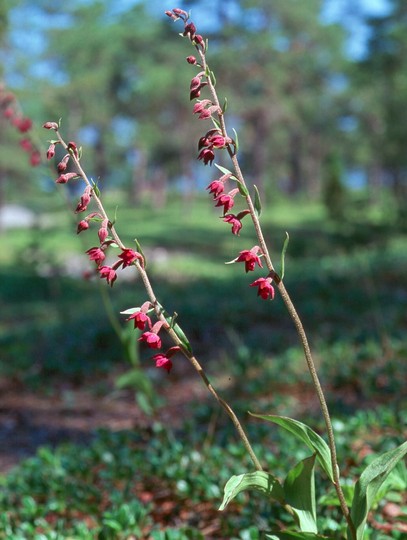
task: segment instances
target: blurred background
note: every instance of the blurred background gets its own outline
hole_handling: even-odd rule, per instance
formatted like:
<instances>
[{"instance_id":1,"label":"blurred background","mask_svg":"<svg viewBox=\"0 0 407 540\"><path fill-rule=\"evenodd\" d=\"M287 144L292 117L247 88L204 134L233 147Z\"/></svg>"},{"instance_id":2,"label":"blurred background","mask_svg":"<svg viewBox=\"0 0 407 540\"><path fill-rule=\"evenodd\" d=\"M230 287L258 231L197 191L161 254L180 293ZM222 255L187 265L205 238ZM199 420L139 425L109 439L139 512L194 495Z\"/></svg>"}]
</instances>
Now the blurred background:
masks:
<instances>
[{"instance_id":1,"label":"blurred background","mask_svg":"<svg viewBox=\"0 0 407 540\"><path fill-rule=\"evenodd\" d=\"M251 467L230 425L188 364L176 356L171 374L153 368L150 351L138 346L138 334L119 312L146 301L141 284L128 268L111 288L93 276L85 250L98 244L96 224L77 236L78 215L73 212L83 189L77 181L56 186L56 164L63 154L48 162L45 155L52 133L40 128L44 122L62 120L62 135L83 148L82 166L98 185L117 230L129 247L141 244L156 293L169 313L178 312L178 320L215 387L232 403L248 429L261 460L278 475L305 456L304 449L287 436L248 417L247 410L293 416L325 432L293 325L279 298L265 303L248 285L263 273L244 274L242 266L223 264L257 243L247 217L239 238L233 235L204 187L221 174L197 161L197 141L212 125L193 116L188 87L197 70L184 59L195 52L189 41L181 38L182 22L173 23L163 12L178 7L191 11L199 33L209 40L208 60L216 76L220 100L227 98L227 125L238 132L241 164L250 189L257 185L263 202L262 227L278 272L287 231L290 237L285 263L285 282L307 330L334 421L343 474L352 480L372 453L386 451L402 441L406 430L407 320L407 3L403 0L193 0L173 4L165 0L84 0L56 1L0 0L0 475L44 444L55 446L68 440L83 445L44 450L1 481L0 538L57 538L97 538L141 538L134 516L150 530L163 524L191 523L202 532L170 538L236 538L236 530L250 531L238 538L256 538L252 528L269 523L270 508L248 499L221 518L216 511L226 479ZM383 504L370 540L405 537L398 516L406 513L406 472L400 468L392 478L391 508ZM322 532L339 531L333 508L321 518ZM218 151L217 161L228 168L227 158ZM282 512L273 514L277 522L287 522ZM108 429L94 438L97 427Z\"/></svg>"},{"instance_id":2,"label":"blurred background","mask_svg":"<svg viewBox=\"0 0 407 540\"><path fill-rule=\"evenodd\" d=\"M166 1L108 1L72 0L62 6L52 1L0 1L0 43L2 91L15 95L14 106L34 124L25 134L4 115L0 118L0 294L0 373L4 386L66 396L86 383L99 395L128 386L136 389L138 404L148 412L171 381L152 370L147 350L138 351L135 332L130 332L118 312L146 301L140 284L122 278L111 290L96 280L83 280L83 273L91 269L84 251L97 243L96 228L77 236L75 209L81 190L75 182L57 187L55 163L44 159L50 136L40 125L61 118L64 137L83 147L82 165L97 183L125 241L132 245L137 237L148 258L153 281L167 310L179 312L179 321L214 376L229 372L232 388L258 396L272 392L283 408L296 401L296 376L307 380L295 333L279 299L271 304L257 300L241 267L223 265L256 242L247 220L239 238L232 236L204 189L219 173L197 161L197 140L210 126L192 115L188 84L197 71L184 60L195 51L179 34L183 24L170 21L163 12L176 6ZM287 230L291 238L286 259L286 282L308 329L335 412L341 414L378 403L391 404L399 414L404 401L406 365L407 249L407 151L407 5L404 0L256 0L190 1L177 6L190 11L200 33L209 39L209 62L217 77L219 97L228 99L228 127L238 132L241 162L249 185L258 185L264 208L261 220L277 266ZM194 377L180 361L174 368L173 378ZM259 381L259 369L268 369L269 375L266 389ZM29 135L31 147L22 142Z\"/></svg>"}]
</instances>

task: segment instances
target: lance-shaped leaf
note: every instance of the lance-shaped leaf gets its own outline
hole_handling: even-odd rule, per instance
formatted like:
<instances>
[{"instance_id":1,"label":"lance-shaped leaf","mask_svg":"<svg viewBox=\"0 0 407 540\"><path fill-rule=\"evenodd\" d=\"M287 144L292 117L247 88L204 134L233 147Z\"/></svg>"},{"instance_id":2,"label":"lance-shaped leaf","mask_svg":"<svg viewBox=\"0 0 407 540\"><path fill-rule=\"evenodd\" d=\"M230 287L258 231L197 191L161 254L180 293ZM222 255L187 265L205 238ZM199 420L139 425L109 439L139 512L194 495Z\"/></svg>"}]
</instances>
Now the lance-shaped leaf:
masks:
<instances>
[{"instance_id":1,"label":"lance-shaped leaf","mask_svg":"<svg viewBox=\"0 0 407 540\"><path fill-rule=\"evenodd\" d=\"M286 417L274 415L260 415L250 413L252 416L272 422L279 425L290 432L303 442L310 448L312 452L315 452L318 460L331 481L334 482L333 472L331 458L331 452L326 442L315 432L308 426L296 420Z\"/></svg>"},{"instance_id":2,"label":"lance-shaped leaf","mask_svg":"<svg viewBox=\"0 0 407 540\"><path fill-rule=\"evenodd\" d=\"M236 178L231 171L224 167L215 163L215 165L223 174L228 175L230 174L231 176L230 178L234 180L236 180Z\"/></svg>"},{"instance_id":3,"label":"lance-shaped leaf","mask_svg":"<svg viewBox=\"0 0 407 540\"><path fill-rule=\"evenodd\" d=\"M266 540L313 540L317 539L326 540L334 540L333 537L329 537L312 533L301 532L287 531L282 532L274 532L270 534L266 534L265 537Z\"/></svg>"},{"instance_id":4,"label":"lance-shaped leaf","mask_svg":"<svg viewBox=\"0 0 407 540\"><path fill-rule=\"evenodd\" d=\"M286 233L286 238L284 242L282 251L281 256L281 280L283 280L285 272L285 256L289 241L289 235L287 231Z\"/></svg>"},{"instance_id":5,"label":"lance-shaped leaf","mask_svg":"<svg viewBox=\"0 0 407 540\"><path fill-rule=\"evenodd\" d=\"M284 485L284 490L286 502L292 507L298 524L301 531L308 532L317 533L315 491L315 483L314 474L316 453L300 462L288 473Z\"/></svg>"},{"instance_id":6,"label":"lance-shaped leaf","mask_svg":"<svg viewBox=\"0 0 407 540\"><path fill-rule=\"evenodd\" d=\"M262 208L259 191L256 185L254 185L254 194L255 192L254 201L254 207L258 217L260 217L261 216Z\"/></svg>"},{"instance_id":7,"label":"lance-shaped leaf","mask_svg":"<svg viewBox=\"0 0 407 540\"><path fill-rule=\"evenodd\" d=\"M357 540L363 539L363 534L368 514L371 508L379 489L397 463L407 454L407 441L398 447L385 453L378 457L365 469L356 483L351 510L351 517L356 529L356 534ZM350 531L348 529L348 539L352 538Z\"/></svg>"},{"instance_id":8,"label":"lance-shaped leaf","mask_svg":"<svg viewBox=\"0 0 407 540\"><path fill-rule=\"evenodd\" d=\"M255 471L257 472L241 474L237 476L235 475L230 478L224 488L224 497L219 510L223 511L227 504L241 492L247 490L256 490L265 495L268 499L272 499L284 504L284 492L282 487L277 478L271 474L264 471Z\"/></svg>"}]
</instances>

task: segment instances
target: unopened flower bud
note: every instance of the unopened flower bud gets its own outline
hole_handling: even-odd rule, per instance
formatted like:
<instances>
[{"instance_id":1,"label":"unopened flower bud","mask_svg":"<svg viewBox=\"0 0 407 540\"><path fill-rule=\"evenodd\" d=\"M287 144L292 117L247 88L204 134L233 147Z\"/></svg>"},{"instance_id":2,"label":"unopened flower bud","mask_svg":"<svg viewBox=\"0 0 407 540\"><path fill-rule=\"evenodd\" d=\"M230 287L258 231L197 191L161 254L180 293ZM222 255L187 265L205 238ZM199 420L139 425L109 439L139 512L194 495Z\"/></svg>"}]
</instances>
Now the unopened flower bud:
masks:
<instances>
[{"instance_id":1,"label":"unopened flower bud","mask_svg":"<svg viewBox=\"0 0 407 540\"><path fill-rule=\"evenodd\" d=\"M57 178L56 183L63 184L67 183L70 180L78 176L78 174L74 172L70 172L72 173L68 173L62 174Z\"/></svg>"},{"instance_id":2,"label":"unopened flower bud","mask_svg":"<svg viewBox=\"0 0 407 540\"><path fill-rule=\"evenodd\" d=\"M191 56L186 57L187 62L192 65L194 65L198 62L197 61L195 57L191 55Z\"/></svg>"},{"instance_id":3,"label":"unopened flower bud","mask_svg":"<svg viewBox=\"0 0 407 540\"><path fill-rule=\"evenodd\" d=\"M47 121L49 122L44 123L42 127L46 129L52 129L56 131L59 129L58 123L54 122L53 122Z\"/></svg>"},{"instance_id":4,"label":"unopened flower bud","mask_svg":"<svg viewBox=\"0 0 407 540\"><path fill-rule=\"evenodd\" d=\"M48 160L52 159L55 155L55 144L51 143L47 151L47 158Z\"/></svg>"},{"instance_id":5,"label":"unopened flower bud","mask_svg":"<svg viewBox=\"0 0 407 540\"><path fill-rule=\"evenodd\" d=\"M83 231L88 229L89 228L89 224L87 220L82 220L78 223L77 230L77 234L78 234Z\"/></svg>"},{"instance_id":6,"label":"unopened flower bud","mask_svg":"<svg viewBox=\"0 0 407 540\"><path fill-rule=\"evenodd\" d=\"M57 167L58 172L63 172L66 170L70 156L69 154L66 154L58 164Z\"/></svg>"}]
</instances>

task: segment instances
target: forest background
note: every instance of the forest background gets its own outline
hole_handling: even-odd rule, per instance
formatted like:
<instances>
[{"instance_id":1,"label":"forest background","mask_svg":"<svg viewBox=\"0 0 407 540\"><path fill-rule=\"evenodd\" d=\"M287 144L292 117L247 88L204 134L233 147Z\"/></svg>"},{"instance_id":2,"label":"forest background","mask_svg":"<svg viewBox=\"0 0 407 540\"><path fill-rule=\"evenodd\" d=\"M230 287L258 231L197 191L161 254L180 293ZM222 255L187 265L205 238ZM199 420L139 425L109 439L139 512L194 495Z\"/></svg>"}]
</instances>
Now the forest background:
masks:
<instances>
[{"instance_id":1,"label":"forest background","mask_svg":"<svg viewBox=\"0 0 407 540\"><path fill-rule=\"evenodd\" d=\"M228 430L212 409L195 408L190 403L193 374L177 363L169 379L154 372L145 350L139 351L119 312L145 300L136 282L119 282L108 292L97 281L81 279L91 268L83 252L91 246L87 231L77 237L72 212L81 193L71 186L68 194L55 185L56 171L45 159L47 143L41 124L61 118L63 133L83 147L87 173L97 182L125 240L142 242L161 299L178 313L196 351L203 355L225 393L243 401L237 408L244 415L251 404L295 416L316 415L294 330L284 317L281 302L259 303L238 271L224 264L253 240L245 227L236 239L212 208L205 188L217 173L196 160L197 140L202 134L202 122L193 117L188 95L191 70L184 57L192 53L163 12L176 6L164 1L71 1L62 7L51 1L0 0L0 83L17 97L23 116L33 119L30 137L42 154L42 163L34 168L20 143L24 136L3 116L0 120L0 380L3 390L3 422L0 429L2 469L31 454L39 444L84 437L66 428L67 410L74 414L83 388L97 412L101 395L113 402L128 385L136 390L138 407L147 412L173 398L184 380L182 417L192 414L192 425L215 425L219 445L228 444ZM306 322L338 428L358 432L355 453L383 449L401 438L405 426L407 275L407 3L403 0L364 1L360 0L191 0L176 7L191 10L202 34L209 39L210 64L218 79L218 95L227 97L229 124L239 135L241 161L247 179L258 186L263 203L262 220L267 240L278 258L287 232L291 235L286 260L286 282ZM63 433L54 429L49 414L60 404ZM30 400L33 392L46 400L37 419ZM85 431L104 424L91 416ZM25 429L29 431L23 445L16 435Z\"/></svg>"}]
</instances>

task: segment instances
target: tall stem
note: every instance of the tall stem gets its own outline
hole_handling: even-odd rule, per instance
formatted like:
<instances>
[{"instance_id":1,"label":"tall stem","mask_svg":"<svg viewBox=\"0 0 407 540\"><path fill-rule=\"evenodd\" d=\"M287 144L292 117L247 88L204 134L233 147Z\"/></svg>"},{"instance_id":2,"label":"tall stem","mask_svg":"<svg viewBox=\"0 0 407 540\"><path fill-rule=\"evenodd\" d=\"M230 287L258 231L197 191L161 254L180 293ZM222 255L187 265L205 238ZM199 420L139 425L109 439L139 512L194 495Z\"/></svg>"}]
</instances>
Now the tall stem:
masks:
<instances>
[{"instance_id":1,"label":"tall stem","mask_svg":"<svg viewBox=\"0 0 407 540\"><path fill-rule=\"evenodd\" d=\"M306 362L320 405L321 410L325 423L331 456L331 462L333 471L334 485L339 501L342 512L347 522L353 538L356 539L356 532L340 483L340 472L337 460L336 444L330 415L322 387L319 380L317 372L308 341L302 322L288 293L283 283L276 273L265 241L259 219L254 206L251 196L247 194L246 199L260 248L264 256L268 269L275 277L276 284L295 327L303 348ZM235 151L234 151L230 145L227 148L233 164L236 177L242 186L244 186L248 192L245 180ZM208 76L207 80L213 103L221 110L220 103L215 87L210 76ZM228 135L223 113L219 113L218 117L223 136L228 140ZM209 72L204 51L198 49L202 63L202 67L205 72Z\"/></svg>"}]
</instances>

